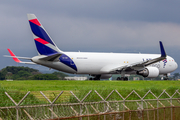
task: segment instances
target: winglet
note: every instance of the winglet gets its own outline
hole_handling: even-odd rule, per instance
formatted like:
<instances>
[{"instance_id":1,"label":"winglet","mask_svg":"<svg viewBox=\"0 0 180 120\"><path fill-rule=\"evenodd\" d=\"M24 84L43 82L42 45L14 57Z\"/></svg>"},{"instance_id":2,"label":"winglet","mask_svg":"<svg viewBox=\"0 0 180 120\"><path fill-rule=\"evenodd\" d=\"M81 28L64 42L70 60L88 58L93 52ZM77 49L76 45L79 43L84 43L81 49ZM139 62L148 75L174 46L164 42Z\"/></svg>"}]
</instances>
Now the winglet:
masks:
<instances>
[{"instance_id":1,"label":"winglet","mask_svg":"<svg viewBox=\"0 0 180 120\"><path fill-rule=\"evenodd\" d=\"M161 57L166 57L166 53L163 45L161 41L159 41L160 45L161 55Z\"/></svg>"},{"instance_id":2,"label":"winglet","mask_svg":"<svg viewBox=\"0 0 180 120\"><path fill-rule=\"evenodd\" d=\"M14 61L20 63L21 62L10 49L7 49L12 57Z\"/></svg>"}]
</instances>

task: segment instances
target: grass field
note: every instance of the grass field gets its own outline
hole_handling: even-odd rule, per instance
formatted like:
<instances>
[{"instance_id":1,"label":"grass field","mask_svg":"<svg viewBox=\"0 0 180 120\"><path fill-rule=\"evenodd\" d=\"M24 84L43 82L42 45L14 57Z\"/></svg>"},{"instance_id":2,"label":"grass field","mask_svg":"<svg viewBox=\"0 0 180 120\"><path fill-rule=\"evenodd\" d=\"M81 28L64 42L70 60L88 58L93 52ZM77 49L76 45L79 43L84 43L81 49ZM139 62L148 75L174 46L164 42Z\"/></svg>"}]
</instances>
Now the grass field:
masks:
<instances>
[{"instance_id":1,"label":"grass field","mask_svg":"<svg viewBox=\"0 0 180 120\"><path fill-rule=\"evenodd\" d=\"M19 81L0 81L0 86L7 90L27 91L50 91L71 90L116 90L138 90L138 91L150 89L157 89L161 90L168 89L172 89L176 90L180 88L180 81L70 81L52 80L23 80Z\"/></svg>"},{"instance_id":2,"label":"grass field","mask_svg":"<svg viewBox=\"0 0 180 120\"><path fill-rule=\"evenodd\" d=\"M79 103L78 100L68 91L73 91L74 94L81 100L86 96L90 89L91 90L97 90L100 95L104 98L106 98L112 90L118 90L118 91L124 98L129 97L125 100L140 100L140 98L135 94L134 93L129 96L127 95L130 94L134 89L142 98L150 89L157 97L166 89L167 93L172 96L175 92L176 90L180 88L180 81L124 81L72 81L50 80L23 80L19 81L0 81L0 101L4 101L0 103L0 107L14 106L13 102L3 93L7 91L10 96L15 100L13 101L19 102L24 96L27 92L27 91L31 91L31 92L25 99L21 105L34 105L49 104L49 102L41 95L39 91L43 91L43 92L46 96L46 97L52 101L58 96L61 91L64 91L62 95L58 98L55 104L64 103ZM85 102L95 102L102 101L102 99L94 92L96 91L92 91L84 101ZM122 98L115 92L113 92L109 98L108 97L107 101L115 101L122 100ZM126 102L126 106L130 109L132 110L136 110L137 108L137 103L135 102ZM68 107L61 107L57 110L61 112L65 110L65 114L69 114ZM156 99L152 94L148 94L144 99ZM162 94L160 98L170 98L166 94ZM165 106L169 106L170 104L166 101L161 101ZM151 101L152 106L157 106L157 101ZM7 113L1 118L6 118L7 114L9 113L5 110L2 112ZM36 116L36 111L34 110L28 110L31 111L34 116ZM180 98L180 94L176 94L173 98ZM172 101L174 105L178 105L180 104L176 101L177 102ZM164 113L164 111L160 111L159 114ZM14 114L16 113L15 109L13 109ZM78 106L75 110L79 110ZM169 111L165 114L170 113ZM104 109L104 104L102 108ZM118 104L114 104L115 106ZM38 113L38 115L42 115L40 114ZM24 113L25 117L27 117Z\"/></svg>"},{"instance_id":3,"label":"grass field","mask_svg":"<svg viewBox=\"0 0 180 120\"><path fill-rule=\"evenodd\" d=\"M4 96L3 99L9 100L5 94L4 93L6 90L16 101L20 101L25 94L29 91L30 91L32 96L28 96L31 98L27 101L39 101L39 103L43 103L48 101L44 99L44 98L40 93L41 90L49 99L54 100L61 91L64 91L62 95L60 100L67 102L71 101L72 103L75 99L70 92L71 90L75 93L78 98L83 99L84 96L91 90L96 90L105 98L107 97L109 93L113 90L118 90L119 93L124 97L125 97L129 94L134 90L142 97L143 96L150 90L157 96L158 96L165 90L170 94L168 95L172 95L174 94L176 90L180 88L180 81L142 81L144 80L136 81L72 81L52 80L19 80L15 81L0 81L0 96ZM94 91L93 91L88 99L85 100L89 101L97 101L101 100ZM110 97L117 100L122 99L115 93ZM132 96L127 99L138 99L140 98L136 95L130 95ZM153 95L148 95L147 98L152 99L154 99ZM161 98L168 98L168 96L164 94ZM174 96L179 98L180 96L179 95ZM9 103L13 103L8 101L7 103L10 105Z\"/></svg>"}]
</instances>

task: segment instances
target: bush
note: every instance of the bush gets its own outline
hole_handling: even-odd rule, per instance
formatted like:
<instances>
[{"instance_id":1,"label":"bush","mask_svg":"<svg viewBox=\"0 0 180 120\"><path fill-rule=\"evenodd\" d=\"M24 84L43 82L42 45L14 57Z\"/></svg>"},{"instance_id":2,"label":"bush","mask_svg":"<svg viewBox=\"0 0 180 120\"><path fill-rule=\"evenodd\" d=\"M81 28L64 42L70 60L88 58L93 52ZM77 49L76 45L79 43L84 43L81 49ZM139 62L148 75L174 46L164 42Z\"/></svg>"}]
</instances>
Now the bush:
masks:
<instances>
[{"instance_id":1,"label":"bush","mask_svg":"<svg viewBox=\"0 0 180 120\"><path fill-rule=\"evenodd\" d=\"M33 80L59 80L59 79L56 75L52 74L38 74L33 76Z\"/></svg>"}]
</instances>

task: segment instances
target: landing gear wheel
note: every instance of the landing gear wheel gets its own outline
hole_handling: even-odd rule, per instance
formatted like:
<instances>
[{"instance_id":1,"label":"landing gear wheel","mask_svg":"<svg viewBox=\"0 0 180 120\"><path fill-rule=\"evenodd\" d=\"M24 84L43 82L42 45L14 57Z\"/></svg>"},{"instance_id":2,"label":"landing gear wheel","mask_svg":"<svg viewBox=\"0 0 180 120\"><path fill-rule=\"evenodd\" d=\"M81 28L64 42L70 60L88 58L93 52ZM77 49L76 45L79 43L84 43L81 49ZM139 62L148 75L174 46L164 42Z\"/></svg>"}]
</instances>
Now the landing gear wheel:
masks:
<instances>
[{"instance_id":1,"label":"landing gear wheel","mask_svg":"<svg viewBox=\"0 0 180 120\"><path fill-rule=\"evenodd\" d=\"M128 81L128 78L126 77L124 77L124 81Z\"/></svg>"},{"instance_id":2,"label":"landing gear wheel","mask_svg":"<svg viewBox=\"0 0 180 120\"><path fill-rule=\"evenodd\" d=\"M117 77L117 80L121 80L121 78L119 77Z\"/></svg>"},{"instance_id":3,"label":"landing gear wheel","mask_svg":"<svg viewBox=\"0 0 180 120\"><path fill-rule=\"evenodd\" d=\"M100 78L95 78L92 80L100 80Z\"/></svg>"},{"instance_id":4,"label":"landing gear wheel","mask_svg":"<svg viewBox=\"0 0 180 120\"><path fill-rule=\"evenodd\" d=\"M90 77L89 80L100 80L101 75L97 75L93 77Z\"/></svg>"},{"instance_id":5,"label":"landing gear wheel","mask_svg":"<svg viewBox=\"0 0 180 120\"><path fill-rule=\"evenodd\" d=\"M117 81L118 80L128 81L128 78L126 77L117 77Z\"/></svg>"},{"instance_id":6,"label":"landing gear wheel","mask_svg":"<svg viewBox=\"0 0 180 120\"><path fill-rule=\"evenodd\" d=\"M169 80L168 76L169 75L165 74L164 80Z\"/></svg>"},{"instance_id":7,"label":"landing gear wheel","mask_svg":"<svg viewBox=\"0 0 180 120\"><path fill-rule=\"evenodd\" d=\"M121 77L121 80L124 81L124 77Z\"/></svg>"},{"instance_id":8,"label":"landing gear wheel","mask_svg":"<svg viewBox=\"0 0 180 120\"><path fill-rule=\"evenodd\" d=\"M94 78L94 80L100 80L101 75L96 75Z\"/></svg>"}]
</instances>

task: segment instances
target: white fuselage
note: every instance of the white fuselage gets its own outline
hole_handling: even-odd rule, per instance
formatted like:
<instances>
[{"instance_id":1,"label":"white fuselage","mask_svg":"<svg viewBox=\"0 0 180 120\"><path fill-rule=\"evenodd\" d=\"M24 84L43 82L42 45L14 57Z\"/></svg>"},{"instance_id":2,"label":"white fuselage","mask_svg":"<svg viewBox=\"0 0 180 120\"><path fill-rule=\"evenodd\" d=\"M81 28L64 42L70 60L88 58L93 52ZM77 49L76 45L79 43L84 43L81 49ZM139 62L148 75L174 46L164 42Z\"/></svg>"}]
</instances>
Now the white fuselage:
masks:
<instances>
[{"instance_id":1,"label":"white fuselage","mask_svg":"<svg viewBox=\"0 0 180 120\"><path fill-rule=\"evenodd\" d=\"M156 58L160 56L160 54L145 54L119 53L100 53L82 52L64 52L74 63L71 64L75 64L77 68L77 71L66 65L58 60L51 62L53 61L46 61L40 60L38 59L45 56L36 56L32 58L32 61L38 64L40 64L57 70L70 73L79 74L95 74L93 75L102 74L107 74L111 71L108 70L115 68L127 65L130 65L135 63L152 59ZM166 74L172 72L177 69L178 65L177 64L172 57L168 56L166 58L167 62L165 62L161 61L150 65L149 66L155 67L159 69L159 74ZM132 70L131 73L133 73Z\"/></svg>"}]
</instances>

